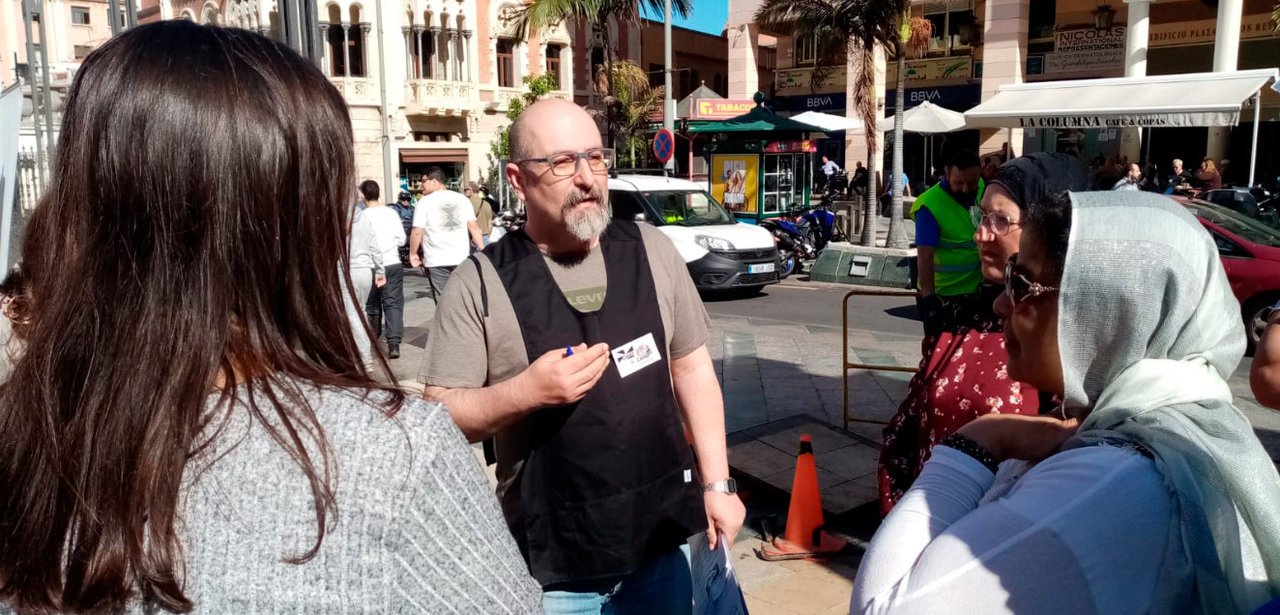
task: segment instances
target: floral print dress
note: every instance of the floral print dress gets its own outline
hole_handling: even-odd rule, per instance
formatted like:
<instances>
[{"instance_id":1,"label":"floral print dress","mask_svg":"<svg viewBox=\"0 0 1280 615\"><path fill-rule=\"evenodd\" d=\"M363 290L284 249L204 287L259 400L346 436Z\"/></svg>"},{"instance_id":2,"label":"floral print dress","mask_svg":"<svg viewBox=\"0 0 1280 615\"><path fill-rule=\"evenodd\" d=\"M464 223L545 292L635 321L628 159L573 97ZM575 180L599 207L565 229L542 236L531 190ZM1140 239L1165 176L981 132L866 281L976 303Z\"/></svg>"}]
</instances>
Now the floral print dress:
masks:
<instances>
[{"instance_id":1,"label":"floral print dress","mask_svg":"<svg viewBox=\"0 0 1280 615\"><path fill-rule=\"evenodd\" d=\"M944 307L942 333L938 336L926 336L922 345L924 355L903 402L883 431L883 441L877 474L882 515L887 515L918 475L936 443L979 416L995 413L1038 414L1041 402L1038 391L1028 385L1009 379L1007 371L1007 355L1004 344L1003 323L994 312L993 303L1003 289L984 285L976 294L955 298Z\"/></svg>"}]
</instances>

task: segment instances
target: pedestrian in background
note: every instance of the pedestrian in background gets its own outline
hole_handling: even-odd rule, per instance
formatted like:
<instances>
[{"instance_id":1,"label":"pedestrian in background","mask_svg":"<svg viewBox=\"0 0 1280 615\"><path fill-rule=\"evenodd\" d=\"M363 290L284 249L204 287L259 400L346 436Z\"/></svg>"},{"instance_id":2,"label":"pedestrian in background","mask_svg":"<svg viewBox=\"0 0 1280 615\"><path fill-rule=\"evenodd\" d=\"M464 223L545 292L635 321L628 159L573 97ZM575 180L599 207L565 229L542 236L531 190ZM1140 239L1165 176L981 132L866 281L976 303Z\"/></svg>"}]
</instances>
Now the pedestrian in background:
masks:
<instances>
[{"instance_id":1,"label":"pedestrian in background","mask_svg":"<svg viewBox=\"0 0 1280 615\"><path fill-rule=\"evenodd\" d=\"M1251 366L1250 379L1251 389L1259 403L1273 409L1280 410L1280 301L1266 317L1267 326L1257 346Z\"/></svg>"},{"instance_id":2,"label":"pedestrian in background","mask_svg":"<svg viewBox=\"0 0 1280 615\"><path fill-rule=\"evenodd\" d=\"M1135 163L1129 163L1126 167L1126 172L1125 176L1116 182L1111 189L1115 191L1140 191L1140 184L1142 177L1141 167Z\"/></svg>"},{"instance_id":3,"label":"pedestrian in background","mask_svg":"<svg viewBox=\"0 0 1280 615\"><path fill-rule=\"evenodd\" d=\"M400 355L400 346L403 335L403 321L404 301L403 288L404 270L399 257L399 247L405 243L404 231L398 212L381 204L379 186L374 180L366 180L359 185L367 206L363 215L369 218L375 237L375 245L384 270L383 283L376 283L367 296L365 308L375 339L384 336L389 359L397 359Z\"/></svg>"},{"instance_id":4,"label":"pedestrian in background","mask_svg":"<svg viewBox=\"0 0 1280 615\"><path fill-rule=\"evenodd\" d=\"M479 228L483 241L484 245L488 246L489 240L489 235L493 227L493 221L494 213L481 191L480 186L475 182L470 182L464 192L465 196L471 201L476 219L476 223Z\"/></svg>"},{"instance_id":5,"label":"pedestrian in background","mask_svg":"<svg viewBox=\"0 0 1280 615\"><path fill-rule=\"evenodd\" d=\"M1195 176L1197 182L1197 186L1203 190L1217 190L1222 188L1222 178L1212 158L1205 157Z\"/></svg>"},{"instance_id":6,"label":"pedestrian in background","mask_svg":"<svg viewBox=\"0 0 1280 615\"><path fill-rule=\"evenodd\" d=\"M938 316L947 302L976 292L982 280L978 250L973 238L981 215L975 211L982 196L985 184L981 178L981 165L977 154L971 151L958 151L950 157L944 167L946 178L920 195L912 204L911 215L916 225L916 241L918 248L918 286L920 293L917 305L926 335L938 336Z\"/></svg>"},{"instance_id":7,"label":"pedestrian in background","mask_svg":"<svg viewBox=\"0 0 1280 615\"><path fill-rule=\"evenodd\" d=\"M51 184L28 222L21 258L31 275L20 295L23 349L0 398L0 612L49 613L535 613L540 611L538 588L527 575L480 468L446 411L436 404L406 398L382 358L373 373L364 366L344 307L347 236L356 177L347 102L315 65L287 46L255 33L170 19L127 29L90 53L71 84L53 166L63 180Z\"/></svg>"},{"instance_id":8,"label":"pedestrian in background","mask_svg":"<svg viewBox=\"0 0 1280 615\"><path fill-rule=\"evenodd\" d=\"M440 167L430 167L419 182L423 196L416 203L410 242L410 260L413 267L426 266L434 300L438 302L449 278L456 266L469 256L471 245L477 250L483 250L485 244L471 203L465 196L446 187L447 178ZM423 251L420 257L419 248Z\"/></svg>"},{"instance_id":9,"label":"pedestrian in background","mask_svg":"<svg viewBox=\"0 0 1280 615\"><path fill-rule=\"evenodd\" d=\"M1020 251L1007 267L1006 290L995 308L1004 318L1010 376L1064 399L1057 417L986 415L966 425L938 446L918 479L879 528L859 567L851 607L852 612L1093 613L1249 613L1280 593L1280 477L1248 421L1234 404L1228 381L1245 351L1245 335L1234 315L1239 310L1213 240L1195 217L1175 201L1145 193L1093 192L1054 196L1034 203L1023 223Z\"/></svg>"},{"instance_id":10,"label":"pedestrian in background","mask_svg":"<svg viewBox=\"0 0 1280 615\"><path fill-rule=\"evenodd\" d=\"M994 311L994 302L1004 290L1006 264L1018 252L1027 205L1053 192L1092 189L1093 177L1082 161L1066 154L1033 153L1001 165L992 182L985 187L981 204L982 221L973 237L978 247L983 282L974 294L961 296L947 304L938 316L938 335L927 335L922 345L923 359L898 410L883 431L883 441L877 473L882 515L887 515L921 471L935 445L975 418L991 413L1035 415L1047 407L1046 400L1033 387L1009 378L1003 319Z\"/></svg>"},{"instance_id":11,"label":"pedestrian in background","mask_svg":"<svg viewBox=\"0 0 1280 615\"><path fill-rule=\"evenodd\" d=\"M365 302L374 288L384 286L386 279L381 252L378 248L376 235L368 216L362 211L355 211L353 215L353 221L349 228L349 251L350 257L349 274L354 297L349 293L343 293L354 335L365 363L370 369L374 364L372 346L376 341L376 336L371 338L370 331L362 314Z\"/></svg>"},{"instance_id":12,"label":"pedestrian in background","mask_svg":"<svg viewBox=\"0 0 1280 615\"><path fill-rule=\"evenodd\" d=\"M581 107L560 99L544 99L529 107L511 126L511 159L504 172L528 212L528 222L459 266L435 314L420 377L429 398L442 400L473 443L494 437L499 493L507 519L535 578L543 584L546 613L690 613L692 594L690 563L681 549L691 535L705 532L710 542L733 541L745 517L727 462L723 401L707 346L707 316L682 258L668 238L651 226L609 217L607 184L614 152L603 148L593 120Z\"/></svg>"}]
</instances>

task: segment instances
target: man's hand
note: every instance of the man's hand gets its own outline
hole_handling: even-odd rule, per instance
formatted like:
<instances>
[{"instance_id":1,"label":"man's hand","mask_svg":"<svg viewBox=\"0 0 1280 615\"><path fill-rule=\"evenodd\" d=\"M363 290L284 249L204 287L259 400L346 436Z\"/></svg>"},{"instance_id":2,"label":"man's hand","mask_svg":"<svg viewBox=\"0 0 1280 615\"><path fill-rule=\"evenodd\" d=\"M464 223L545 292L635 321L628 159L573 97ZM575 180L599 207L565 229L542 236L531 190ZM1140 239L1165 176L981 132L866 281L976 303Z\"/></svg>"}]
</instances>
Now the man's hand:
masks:
<instances>
[{"instance_id":1,"label":"man's hand","mask_svg":"<svg viewBox=\"0 0 1280 615\"><path fill-rule=\"evenodd\" d=\"M1014 459L1038 462L1058 452L1064 442L1076 433L1080 422L1073 418L1065 421L1054 417L1004 414L992 414L980 417L960 428L957 432L971 440L989 452L998 462Z\"/></svg>"},{"instance_id":2,"label":"man's hand","mask_svg":"<svg viewBox=\"0 0 1280 615\"><path fill-rule=\"evenodd\" d=\"M415 253L410 253L410 263L411 267L417 268L422 266L422 262L420 257Z\"/></svg>"},{"instance_id":3,"label":"man's hand","mask_svg":"<svg viewBox=\"0 0 1280 615\"><path fill-rule=\"evenodd\" d=\"M727 548L732 546L743 524L745 517L745 507L737 494L731 494L720 492L705 492L704 497L704 503L708 522L707 537L709 545L712 550L717 549L718 537L718 532L723 532L728 543Z\"/></svg>"},{"instance_id":4,"label":"man's hand","mask_svg":"<svg viewBox=\"0 0 1280 615\"><path fill-rule=\"evenodd\" d=\"M537 407L550 407L566 405L579 401L591 390L602 376L610 361L608 345L602 343L589 347L585 343L574 347L572 356L565 356L565 350L557 348L540 356L525 370L519 374L520 388L530 397L531 405Z\"/></svg>"},{"instance_id":5,"label":"man's hand","mask_svg":"<svg viewBox=\"0 0 1280 615\"><path fill-rule=\"evenodd\" d=\"M375 286L378 288L383 288L386 284L386 278L380 276L375 278Z\"/></svg>"}]
</instances>

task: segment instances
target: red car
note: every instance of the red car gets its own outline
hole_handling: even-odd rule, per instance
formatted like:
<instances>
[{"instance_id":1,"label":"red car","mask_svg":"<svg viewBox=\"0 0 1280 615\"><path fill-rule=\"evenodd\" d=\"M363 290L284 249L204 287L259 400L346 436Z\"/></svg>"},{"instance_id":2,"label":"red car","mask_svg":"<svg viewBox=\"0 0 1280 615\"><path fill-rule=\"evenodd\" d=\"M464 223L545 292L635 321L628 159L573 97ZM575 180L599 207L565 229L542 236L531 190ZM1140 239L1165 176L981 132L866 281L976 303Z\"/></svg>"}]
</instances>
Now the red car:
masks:
<instances>
[{"instance_id":1,"label":"red car","mask_svg":"<svg viewBox=\"0 0 1280 615\"><path fill-rule=\"evenodd\" d=\"M1179 197L1171 197L1186 206L1197 217L1210 233L1218 248L1222 263L1234 293L1242 307L1242 317L1248 336L1250 352L1254 348L1266 326L1265 311L1280 300L1280 231L1256 220L1220 206L1202 200Z\"/></svg>"}]
</instances>

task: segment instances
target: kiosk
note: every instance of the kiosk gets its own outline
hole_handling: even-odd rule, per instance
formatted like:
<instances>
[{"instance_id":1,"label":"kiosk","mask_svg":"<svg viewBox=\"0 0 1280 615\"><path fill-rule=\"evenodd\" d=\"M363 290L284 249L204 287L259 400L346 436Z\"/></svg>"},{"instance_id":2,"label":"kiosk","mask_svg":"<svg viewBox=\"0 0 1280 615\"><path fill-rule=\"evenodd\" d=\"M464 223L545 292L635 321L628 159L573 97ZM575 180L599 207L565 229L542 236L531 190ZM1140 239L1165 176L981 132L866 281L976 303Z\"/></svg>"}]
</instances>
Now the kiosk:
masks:
<instances>
[{"instance_id":1,"label":"kiosk","mask_svg":"<svg viewBox=\"0 0 1280 615\"><path fill-rule=\"evenodd\" d=\"M749 223L786 214L789 210L806 205L810 197L814 153L818 150L810 135L819 133L818 128L776 115L762 104L764 95L758 92L755 96L756 106L749 113L727 120L688 127L688 132L707 135L712 138L705 148L711 194L738 220Z\"/></svg>"}]
</instances>

